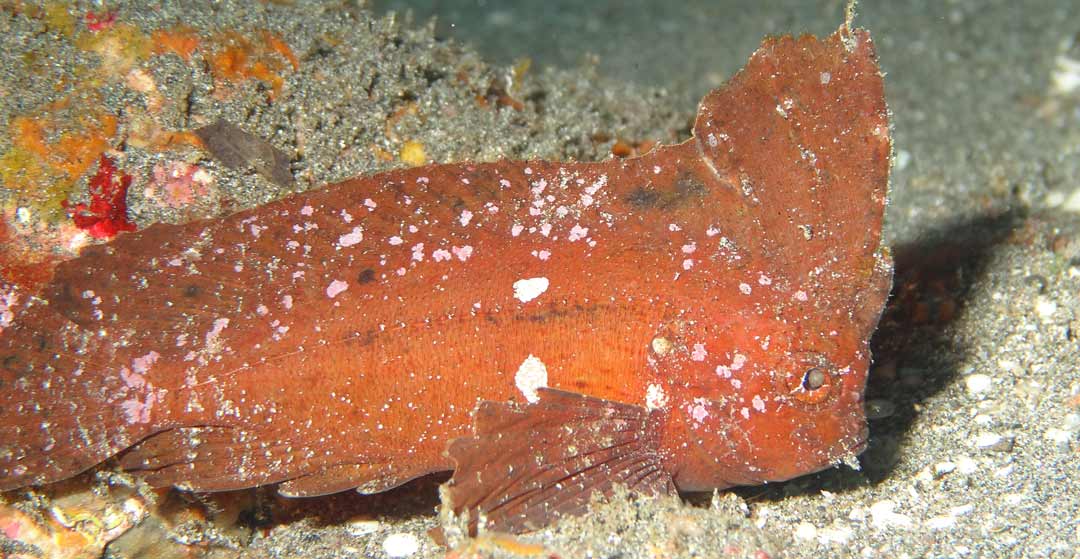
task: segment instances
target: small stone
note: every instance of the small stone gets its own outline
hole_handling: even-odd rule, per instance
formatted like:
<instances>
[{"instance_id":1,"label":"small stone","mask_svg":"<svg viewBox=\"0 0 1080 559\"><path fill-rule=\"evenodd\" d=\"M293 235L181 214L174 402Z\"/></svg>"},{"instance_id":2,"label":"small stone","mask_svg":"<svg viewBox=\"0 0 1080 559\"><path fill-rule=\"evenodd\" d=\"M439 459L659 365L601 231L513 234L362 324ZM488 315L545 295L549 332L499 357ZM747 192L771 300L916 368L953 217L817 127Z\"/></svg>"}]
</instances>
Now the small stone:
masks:
<instances>
[{"instance_id":1,"label":"small stone","mask_svg":"<svg viewBox=\"0 0 1080 559\"><path fill-rule=\"evenodd\" d=\"M934 478L940 478L956 470L957 467L955 463L946 461L944 462L940 462L934 465Z\"/></svg>"},{"instance_id":2,"label":"small stone","mask_svg":"<svg viewBox=\"0 0 1080 559\"><path fill-rule=\"evenodd\" d=\"M974 473L978 470L978 463L970 457L964 456L956 459L957 471L962 474L967 475Z\"/></svg>"},{"instance_id":3,"label":"small stone","mask_svg":"<svg viewBox=\"0 0 1080 559\"><path fill-rule=\"evenodd\" d=\"M348 534L356 537L369 535L378 531L380 524L377 520L356 520L347 523L344 528Z\"/></svg>"},{"instance_id":4,"label":"small stone","mask_svg":"<svg viewBox=\"0 0 1080 559\"><path fill-rule=\"evenodd\" d=\"M954 528L956 524L956 519L951 516L938 516L928 520L925 525L932 530L945 530Z\"/></svg>"},{"instance_id":5,"label":"small stone","mask_svg":"<svg viewBox=\"0 0 1080 559\"><path fill-rule=\"evenodd\" d=\"M1046 321L1052 319L1058 308L1057 303L1043 296L1036 297L1035 308L1036 313L1042 320Z\"/></svg>"},{"instance_id":6,"label":"small stone","mask_svg":"<svg viewBox=\"0 0 1080 559\"><path fill-rule=\"evenodd\" d=\"M969 393L974 395L981 394L987 391L992 387L993 381L992 377L986 374L976 373L965 378L965 385Z\"/></svg>"},{"instance_id":7,"label":"small stone","mask_svg":"<svg viewBox=\"0 0 1080 559\"><path fill-rule=\"evenodd\" d=\"M416 553L419 549L420 543L416 536L410 533L395 533L388 536L383 543L383 550L386 555L392 558L401 558L408 557Z\"/></svg>"},{"instance_id":8,"label":"small stone","mask_svg":"<svg viewBox=\"0 0 1080 559\"><path fill-rule=\"evenodd\" d=\"M821 544L846 544L851 538L854 532L851 527L842 525L835 525L833 526L819 530L819 535L818 539Z\"/></svg>"},{"instance_id":9,"label":"small stone","mask_svg":"<svg viewBox=\"0 0 1080 559\"><path fill-rule=\"evenodd\" d=\"M994 476L998 478L1007 478L1012 476L1016 468L1015 464L1007 464L994 472Z\"/></svg>"},{"instance_id":10,"label":"small stone","mask_svg":"<svg viewBox=\"0 0 1080 559\"><path fill-rule=\"evenodd\" d=\"M1060 448L1069 449L1069 443L1073 436L1071 432L1065 430L1054 428L1049 428L1044 433L1044 438L1056 444Z\"/></svg>"},{"instance_id":11,"label":"small stone","mask_svg":"<svg viewBox=\"0 0 1080 559\"><path fill-rule=\"evenodd\" d=\"M955 517L964 516L969 514L974 511L974 506L970 504L966 504L953 507L950 511L950 515Z\"/></svg>"},{"instance_id":12,"label":"small stone","mask_svg":"<svg viewBox=\"0 0 1080 559\"><path fill-rule=\"evenodd\" d=\"M896 502L889 500L882 500L871 505L870 508L871 521L874 526L880 529L893 528L910 528L912 524L912 520L909 516L895 512Z\"/></svg>"},{"instance_id":13,"label":"small stone","mask_svg":"<svg viewBox=\"0 0 1080 559\"><path fill-rule=\"evenodd\" d=\"M896 404L889 400L883 399L872 399L865 402L865 411L866 415L869 420L877 420L886 418L892 416L896 410Z\"/></svg>"},{"instance_id":14,"label":"small stone","mask_svg":"<svg viewBox=\"0 0 1080 559\"><path fill-rule=\"evenodd\" d=\"M1014 506L1020 504L1025 500L1025 495L1018 493L1009 493L1004 495L1002 499L1006 504Z\"/></svg>"},{"instance_id":15,"label":"small stone","mask_svg":"<svg viewBox=\"0 0 1080 559\"><path fill-rule=\"evenodd\" d=\"M799 523L796 528L794 534L795 538L808 541L814 540L817 536L817 528L811 523L803 521Z\"/></svg>"},{"instance_id":16,"label":"small stone","mask_svg":"<svg viewBox=\"0 0 1080 559\"><path fill-rule=\"evenodd\" d=\"M996 433L986 432L978 435L975 441L975 446L981 449L999 452L1007 452L1011 451L1015 440L1011 437L1005 437Z\"/></svg>"}]
</instances>

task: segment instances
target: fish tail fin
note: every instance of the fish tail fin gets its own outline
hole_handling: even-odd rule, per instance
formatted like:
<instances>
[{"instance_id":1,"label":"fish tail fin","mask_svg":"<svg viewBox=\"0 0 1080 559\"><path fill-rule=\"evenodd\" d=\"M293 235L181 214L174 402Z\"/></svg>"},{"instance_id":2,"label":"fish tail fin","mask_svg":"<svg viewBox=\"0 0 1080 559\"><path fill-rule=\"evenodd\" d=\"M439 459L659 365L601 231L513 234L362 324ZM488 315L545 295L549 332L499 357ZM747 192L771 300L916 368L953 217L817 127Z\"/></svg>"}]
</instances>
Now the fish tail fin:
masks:
<instances>
[{"instance_id":1,"label":"fish tail fin","mask_svg":"<svg viewBox=\"0 0 1080 559\"><path fill-rule=\"evenodd\" d=\"M58 313L32 291L0 278L0 491L56 481L74 476L111 456L134 441L147 435L144 424L130 425L122 420L126 409L108 383L122 381L95 374L84 355L95 355L93 348L108 342L98 333L76 325ZM128 405L127 412L140 412Z\"/></svg>"}]
</instances>

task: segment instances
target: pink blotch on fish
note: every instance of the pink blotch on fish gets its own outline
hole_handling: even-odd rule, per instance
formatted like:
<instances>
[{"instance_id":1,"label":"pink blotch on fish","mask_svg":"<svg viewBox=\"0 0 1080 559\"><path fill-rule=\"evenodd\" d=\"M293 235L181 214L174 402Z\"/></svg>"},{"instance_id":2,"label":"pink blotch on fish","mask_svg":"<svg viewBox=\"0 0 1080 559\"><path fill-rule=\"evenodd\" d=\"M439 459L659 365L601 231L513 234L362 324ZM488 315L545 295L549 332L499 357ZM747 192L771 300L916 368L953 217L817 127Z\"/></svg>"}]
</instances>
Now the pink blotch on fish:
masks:
<instances>
[{"instance_id":1,"label":"pink blotch on fish","mask_svg":"<svg viewBox=\"0 0 1080 559\"><path fill-rule=\"evenodd\" d=\"M340 294L348 289L348 284L343 281L335 279L328 286L325 291L327 296L330 298L333 298Z\"/></svg>"},{"instance_id":2,"label":"pink blotch on fish","mask_svg":"<svg viewBox=\"0 0 1080 559\"><path fill-rule=\"evenodd\" d=\"M453 253L459 260L463 262L469 259L473 252L473 247L468 245L461 247L457 247L455 246L451 249Z\"/></svg>"}]
</instances>

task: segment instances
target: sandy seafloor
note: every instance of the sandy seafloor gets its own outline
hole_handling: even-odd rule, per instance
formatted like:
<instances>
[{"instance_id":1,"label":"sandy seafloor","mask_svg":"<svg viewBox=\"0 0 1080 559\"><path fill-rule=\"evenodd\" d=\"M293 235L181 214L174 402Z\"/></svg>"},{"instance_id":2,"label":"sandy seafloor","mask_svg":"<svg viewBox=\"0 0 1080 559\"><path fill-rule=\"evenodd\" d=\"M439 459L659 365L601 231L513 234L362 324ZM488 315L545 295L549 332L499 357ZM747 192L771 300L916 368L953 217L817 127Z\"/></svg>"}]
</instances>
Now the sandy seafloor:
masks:
<instances>
[{"instance_id":1,"label":"sandy seafloor","mask_svg":"<svg viewBox=\"0 0 1080 559\"><path fill-rule=\"evenodd\" d=\"M490 539L459 550L458 557L1074 557L1080 555L1080 305L1080 9L1070 2L936 1L863 2L856 23L872 32L885 73L896 149L886 233L897 257L897 288L874 342L876 361L870 380L871 442L858 471L842 467L785 483L677 500L617 500L520 540L538 547ZM182 131L223 117L270 141L292 156L297 189L402 165L401 148L417 141L430 161L537 157L592 160L608 157L615 139L674 142L686 136L697 98L740 67L766 33L832 32L842 19L842 2L771 2L447 2L418 6L415 19L384 14L406 3L386 0L373 6L298 2L190 4L157 8L148 2L70 5L74 29L25 3L0 1L0 126L10 131L17 115L42 115L47 105L65 96L91 100L119 117L119 129L108 143L134 181L128 200L137 225L222 214L287 193L251 171L229 171L195 148L157 149L115 139L138 135L137 121ZM0 555L35 557L441 557L447 553L423 533L437 524L435 482L426 480L374 498L350 495L300 502L278 501L268 492L194 498L127 487L126 477L100 474L36 492L8 494L5 518L38 519L36 539L0 540ZM239 77L227 84L207 65L173 56L144 56L129 62L78 46L87 11L112 11L121 22L145 31L187 24L207 38L225 29L273 31L297 55L297 68L276 61L282 89L269 101L267 82ZM152 171L177 162L198 166L214 178L194 200L168 198L178 187ZM7 180L0 201L24 232L49 219ZM36 248L71 240L71 226L52 226L23 237ZM523 103L523 110L493 107L492 82ZM149 108L145 81L129 78L136 67L151 77L164 102ZM109 511L120 520L78 522L71 511ZM80 90L86 67L103 68L93 94ZM11 133L0 139L0 152L9 153L16 142ZM528 56L532 68L515 76L513 65ZM62 133L64 118L58 111L52 137ZM443 15L434 27L423 23L436 10ZM85 189L85 177L75 184L73 200Z\"/></svg>"}]
</instances>

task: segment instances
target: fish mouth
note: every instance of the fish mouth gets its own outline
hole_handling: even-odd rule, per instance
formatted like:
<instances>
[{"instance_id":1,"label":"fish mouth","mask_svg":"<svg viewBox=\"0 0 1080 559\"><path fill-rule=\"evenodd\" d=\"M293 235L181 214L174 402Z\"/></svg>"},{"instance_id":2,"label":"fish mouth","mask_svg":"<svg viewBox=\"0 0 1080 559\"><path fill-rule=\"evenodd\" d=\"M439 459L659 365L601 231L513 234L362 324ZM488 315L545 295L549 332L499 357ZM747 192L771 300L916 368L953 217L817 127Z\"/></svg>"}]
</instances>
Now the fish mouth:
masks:
<instances>
[{"instance_id":1,"label":"fish mouth","mask_svg":"<svg viewBox=\"0 0 1080 559\"><path fill-rule=\"evenodd\" d=\"M869 427L864 423L855 436L847 441L840 457L841 462L849 464L857 464L856 459L860 455L867 449L869 436Z\"/></svg>"}]
</instances>

